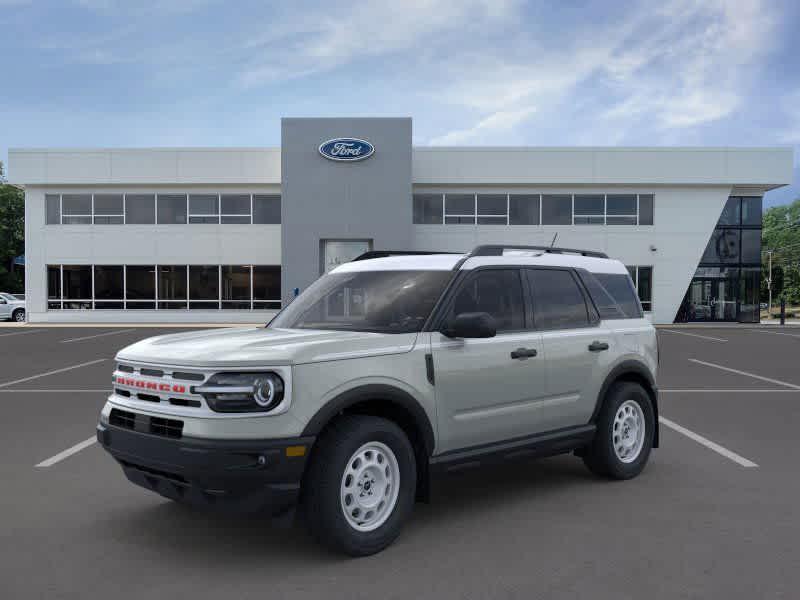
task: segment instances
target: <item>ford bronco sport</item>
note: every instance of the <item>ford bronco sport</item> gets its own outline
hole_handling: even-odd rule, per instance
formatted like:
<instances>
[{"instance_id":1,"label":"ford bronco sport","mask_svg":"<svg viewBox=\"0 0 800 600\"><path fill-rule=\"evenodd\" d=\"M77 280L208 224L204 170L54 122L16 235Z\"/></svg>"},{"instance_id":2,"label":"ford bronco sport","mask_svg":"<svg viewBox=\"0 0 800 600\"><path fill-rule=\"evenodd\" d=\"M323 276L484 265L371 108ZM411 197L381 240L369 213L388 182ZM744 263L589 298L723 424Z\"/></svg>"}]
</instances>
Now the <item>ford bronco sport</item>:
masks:
<instances>
[{"instance_id":1,"label":"ford bronco sport","mask_svg":"<svg viewBox=\"0 0 800 600\"><path fill-rule=\"evenodd\" d=\"M658 440L656 331L645 317L625 265L600 253L555 248L480 246L468 254L368 253L320 278L263 328L202 331L155 337L138 342L118 352L112 393L102 410L97 437L131 481L178 502L218 509L289 514L298 502L314 537L331 547L354 556L380 552L397 537L416 500L427 501L434 471L529 455L543 456L574 452L594 474L624 480L640 474Z\"/></svg>"}]
</instances>

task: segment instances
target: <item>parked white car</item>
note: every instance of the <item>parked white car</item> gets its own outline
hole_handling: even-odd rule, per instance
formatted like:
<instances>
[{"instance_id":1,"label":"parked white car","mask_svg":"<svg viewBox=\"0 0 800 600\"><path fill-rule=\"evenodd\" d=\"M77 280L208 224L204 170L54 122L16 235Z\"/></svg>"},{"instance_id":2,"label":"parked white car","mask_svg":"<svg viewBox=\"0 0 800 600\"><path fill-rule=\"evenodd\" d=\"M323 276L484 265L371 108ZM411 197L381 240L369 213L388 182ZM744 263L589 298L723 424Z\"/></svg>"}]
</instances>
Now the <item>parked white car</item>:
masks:
<instances>
[{"instance_id":1,"label":"parked white car","mask_svg":"<svg viewBox=\"0 0 800 600\"><path fill-rule=\"evenodd\" d=\"M6 319L18 322L24 322L26 314L26 305L25 300L21 300L10 294L0 292L0 319Z\"/></svg>"}]
</instances>

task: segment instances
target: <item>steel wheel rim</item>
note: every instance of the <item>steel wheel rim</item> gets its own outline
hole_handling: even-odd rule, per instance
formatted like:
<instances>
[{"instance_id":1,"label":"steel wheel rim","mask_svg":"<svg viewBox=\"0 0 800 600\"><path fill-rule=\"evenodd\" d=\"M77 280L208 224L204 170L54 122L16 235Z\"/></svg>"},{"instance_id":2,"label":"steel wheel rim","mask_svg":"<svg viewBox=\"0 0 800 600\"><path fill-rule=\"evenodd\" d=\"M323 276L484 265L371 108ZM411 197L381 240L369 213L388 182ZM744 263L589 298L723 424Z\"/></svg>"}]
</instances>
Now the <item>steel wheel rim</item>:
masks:
<instances>
[{"instance_id":1,"label":"steel wheel rim","mask_svg":"<svg viewBox=\"0 0 800 600\"><path fill-rule=\"evenodd\" d=\"M644 445L646 430L644 415L643 411L639 403L633 400L627 400L620 405L615 415L612 432L612 442L615 454L622 463L632 463L638 458Z\"/></svg>"},{"instance_id":2,"label":"steel wheel rim","mask_svg":"<svg viewBox=\"0 0 800 600\"><path fill-rule=\"evenodd\" d=\"M399 495L400 477L399 463L393 451L385 444L373 441L365 444L355 451L348 461L340 483L340 505L347 522L355 530L364 532L375 530L385 523L393 511Z\"/></svg>"}]
</instances>

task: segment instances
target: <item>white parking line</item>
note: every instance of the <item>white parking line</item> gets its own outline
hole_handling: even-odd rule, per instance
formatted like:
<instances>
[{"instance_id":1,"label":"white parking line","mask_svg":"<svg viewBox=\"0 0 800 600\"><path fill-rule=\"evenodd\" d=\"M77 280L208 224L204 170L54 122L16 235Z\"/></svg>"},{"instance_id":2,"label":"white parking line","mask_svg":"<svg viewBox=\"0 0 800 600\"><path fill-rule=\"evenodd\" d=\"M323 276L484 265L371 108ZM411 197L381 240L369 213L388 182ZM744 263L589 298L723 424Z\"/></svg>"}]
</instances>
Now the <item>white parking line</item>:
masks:
<instances>
[{"instance_id":1,"label":"white parking line","mask_svg":"<svg viewBox=\"0 0 800 600\"><path fill-rule=\"evenodd\" d=\"M720 389L659 389L659 393L800 393L800 389Z\"/></svg>"},{"instance_id":2,"label":"white parking line","mask_svg":"<svg viewBox=\"0 0 800 600\"><path fill-rule=\"evenodd\" d=\"M92 445L97 441L95 436L93 436L39 463L34 466L37 468L44 468L49 467Z\"/></svg>"},{"instance_id":3,"label":"white parking line","mask_svg":"<svg viewBox=\"0 0 800 600\"><path fill-rule=\"evenodd\" d=\"M124 329L116 331L107 332L99 334L62 340L61 339L60 343L68 343L82 341L100 337L119 334L128 332L135 331L135 329Z\"/></svg>"},{"instance_id":4,"label":"white parking line","mask_svg":"<svg viewBox=\"0 0 800 600\"><path fill-rule=\"evenodd\" d=\"M0 388L2 388L21 383L55 374L99 363L108 359L102 358L62 368L15 380L0 383Z\"/></svg>"},{"instance_id":5,"label":"white parking line","mask_svg":"<svg viewBox=\"0 0 800 600\"><path fill-rule=\"evenodd\" d=\"M40 329L36 329L38 330L28 330L16 332L8 333L4 333L0 334L0 337L29 334L38 333L45 331L46 330Z\"/></svg>"},{"instance_id":6,"label":"white parking line","mask_svg":"<svg viewBox=\"0 0 800 600\"><path fill-rule=\"evenodd\" d=\"M660 331L677 334L695 337L720 342L727 342L728 340L726 339L709 336L691 333L669 329L661 329L657 330Z\"/></svg>"},{"instance_id":7,"label":"white parking line","mask_svg":"<svg viewBox=\"0 0 800 600\"><path fill-rule=\"evenodd\" d=\"M779 380L770 378L747 372L734 369L720 365L703 361L696 359L690 358L689 361L726 371L742 375L783 386L798 390L800 390L800 385L797 385Z\"/></svg>"},{"instance_id":8,"label":"white parking line","mask_svg":"<svg viewBox=\"0 0 800 600\"><path fill-rule=\"evenodd\" d=\"M736 453L731 451L700 435L670 420L663 417L659 417L659 422L673 430L714 451L743 467L749 468L758 467L758 465Z\"/></svg>"},{"instance_id":9,"label":"white parking line","mask_svg":"<svg viewBox=\"0 0 800 600\"><path fill-rule=\"evenodd\" d=\"M796 338L800 338L800 334L792 334L783 332L779 332L770 330L748 329L747 331L777 335L792 337Z\"/></svg>"},{"instance_id":10,"label":"white parking line","mask_svg":"<svg viewBox=\"0 0 800 600\"><path fill-rule=\"evenodd\" d=\"M0 389L0 393L73 393L109 393L113 390L107 389ZM787 390L779 390L782 391L789 391Z\"/></svg>"}]
</instances>

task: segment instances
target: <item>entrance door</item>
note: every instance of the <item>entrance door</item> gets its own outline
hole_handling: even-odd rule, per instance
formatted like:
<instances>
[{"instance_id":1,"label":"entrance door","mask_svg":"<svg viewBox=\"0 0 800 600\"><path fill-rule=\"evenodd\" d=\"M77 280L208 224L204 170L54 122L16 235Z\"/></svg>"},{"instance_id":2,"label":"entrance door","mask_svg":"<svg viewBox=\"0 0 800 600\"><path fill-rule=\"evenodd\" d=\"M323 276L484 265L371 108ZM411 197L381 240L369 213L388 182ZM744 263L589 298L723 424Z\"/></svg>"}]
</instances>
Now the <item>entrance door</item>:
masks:
<instances>
[{"instance_id":1,"label":"entrance door","mask_svg":"<svg viewBox=\"0 0 800 600\"><path fill-rule=\"evenodd\" d=\"M686 307L688 321L737 321L737 292L736 287L737 281L733 279L722 279L694 278L691 283L686 299L688 303Z\"/></svg>"}]
</instances>

